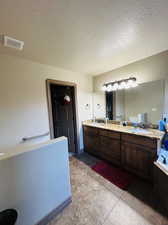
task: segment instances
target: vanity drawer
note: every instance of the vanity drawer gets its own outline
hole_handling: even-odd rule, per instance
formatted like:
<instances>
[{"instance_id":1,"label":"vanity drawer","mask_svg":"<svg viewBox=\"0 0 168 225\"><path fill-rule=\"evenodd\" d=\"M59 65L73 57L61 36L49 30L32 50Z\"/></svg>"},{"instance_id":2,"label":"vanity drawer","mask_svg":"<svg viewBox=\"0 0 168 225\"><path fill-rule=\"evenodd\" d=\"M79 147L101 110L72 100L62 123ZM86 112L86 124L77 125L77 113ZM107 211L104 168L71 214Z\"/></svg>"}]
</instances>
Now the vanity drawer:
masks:
<instances>
[{"instance_id":1,"label":"vanity drawer","mask_svg":"<svg viewBox=\"0 0 168 225\"><path fill-rule=\"evenodd\" d=\"M82 128L84 129L84 133L85 135L89 135L93 136L98 135L98 129L93 127L85 126Z\"/></svg>"},{"instance_id":2,"label":"vanity drawer","mask_svg":"<svg viewBox=\"0 0 168 225\"><path fill-rule=\"evenodd\" d=\"M118 132L106 130L100 129L99 133L101 136L110 137L116 139L120 139L120 133Z\"/></svg>"},{"instance_id":3,"label":"vanity drawer","mask_svg":"<svg viewBox=\"0 0 168 225\"><path fill-rule=\"evenodd\" d=\"M154 148L157 149L157 143L156 139L148 138L149 137L140 136L132 134L121 134L121 140L127 142L133 143L134 144L146 146L150 148Z\"/></svg>"}]
</instances>

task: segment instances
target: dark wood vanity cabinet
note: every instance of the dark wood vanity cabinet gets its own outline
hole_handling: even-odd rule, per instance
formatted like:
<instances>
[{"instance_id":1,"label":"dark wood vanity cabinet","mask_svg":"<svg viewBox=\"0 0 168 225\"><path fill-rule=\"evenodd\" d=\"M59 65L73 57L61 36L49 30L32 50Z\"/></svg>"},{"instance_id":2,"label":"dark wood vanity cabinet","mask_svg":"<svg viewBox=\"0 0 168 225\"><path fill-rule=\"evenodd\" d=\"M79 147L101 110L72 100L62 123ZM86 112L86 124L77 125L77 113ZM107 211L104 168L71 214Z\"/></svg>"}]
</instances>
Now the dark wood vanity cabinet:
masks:
<instances>
[{"instance_id":1,"label":"dark wood vanity cabinet","mask_svg":"<svg viewBox=\"0 0 168 225\"><path fill-rule=\"evenodd\" d=\"M107 131L102 129L102 131L100 128L99 138L100 136L100 154L101 158L102 158L111 162L115 164L120 165L121 161L121 150L120 143L121 145L120 138L120 133L116 132Z\"/></svg>"},{"instance_id":2,"label":"dark wood vanity cabinet","mask_svg":"<svg viewBox=\"0 0 168 225\"><path fill-rule=\"evenodd\" d=\"M142 146L130 143L125 142L123 143L122 144L122 150L121 148L122 154L122 164L123 168L124 168L144 178L151 179L152 179L152 172L153 162L155 158L154 149L150 149L144 146Z\"/></svg>"},{"instance_id":3,"label":"dark wood vanity cabinet","mask_svg":"<svg viewBox=\"0 0 168 225\"><path fill-rule=\"evenodd\" d=\"M157 150L157 144L156 140L151 138L134 135L126 134L122 134L121 136L121 140L122 164L123 168L124 168L144 178L151 179L152 179L153 173L153 163L156 158Z\"/></svg>"},{"instance_id":4,"label":"dark wood vanity cabinet","mask_svg":"<svg viewBox=\"0 0 168 225\"><path fill-rule=\"evenodd\" d=\"M157 150L157 140L147 137L140 136L132 134L123 133L97 128L86 126L83 127L84 133L84 150L94 155L113 163L113 164L120 165L124 168L142 177L150 180L152 179L153 163L156 158Z\"/></svg>"},{"instance_id":5,"label":"dark wood vanity cabinet","mask_svg":"<svg viewBox=\"0 0 168 225\"><path fill-rule=\"evenodd\" d=\"M84 131L84 148L88 153L92 153L93 155L98 156L102 158L112 162L118 165L121 161L121 157L120 138L120 133L116 132L109 131L92 127L86 126L85 125L83 129Z\"/></svg>"},{"instance_id":6,"label":"dark wood vanity cabinet","mask_svg":"<svg viewBox=\"0 0 168 225\"><path fill-rule=\"evenodd\" d=\"M97 128L85 126L83 128L84 143L84 147L85 151L86 151L96 156L97 156L101 155L99 154L100 150L99 141L99 136L98 134L99 130Z\"/></svg>"}]
</instances>

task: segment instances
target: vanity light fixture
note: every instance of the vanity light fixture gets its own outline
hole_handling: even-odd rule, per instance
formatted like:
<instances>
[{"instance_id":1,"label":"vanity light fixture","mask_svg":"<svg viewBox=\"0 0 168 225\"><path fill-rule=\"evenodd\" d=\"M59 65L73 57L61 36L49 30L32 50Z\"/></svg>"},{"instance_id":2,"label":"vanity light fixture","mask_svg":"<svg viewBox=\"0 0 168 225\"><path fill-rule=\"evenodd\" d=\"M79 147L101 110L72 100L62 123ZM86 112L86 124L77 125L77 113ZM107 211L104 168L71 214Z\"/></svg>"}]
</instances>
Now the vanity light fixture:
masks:
<instances>
[{"instance_id":1,"label":"vanity light fixture","mask_svg":"<svg viewBox=\"0 0 168 225\"><path fill-rule=\"evenodd\" d=\"M117 81L104 84L102 88L103 91L112 92L110 91L115 91L123 89L127 89L136 87L138 86L137 81L135 77L130 77L130 78Z\"/></svg>"},{"instance_id":2,"label":"vanity light fixture","mask_svg":"<svg viewBox=\"0 0 168 225\"><path fill-rule=\"evenodd\" d=\"M112 90L112 85L110 83L106 88L107 93L108 92L111 92Z\"/></svg>"}]
</instances>

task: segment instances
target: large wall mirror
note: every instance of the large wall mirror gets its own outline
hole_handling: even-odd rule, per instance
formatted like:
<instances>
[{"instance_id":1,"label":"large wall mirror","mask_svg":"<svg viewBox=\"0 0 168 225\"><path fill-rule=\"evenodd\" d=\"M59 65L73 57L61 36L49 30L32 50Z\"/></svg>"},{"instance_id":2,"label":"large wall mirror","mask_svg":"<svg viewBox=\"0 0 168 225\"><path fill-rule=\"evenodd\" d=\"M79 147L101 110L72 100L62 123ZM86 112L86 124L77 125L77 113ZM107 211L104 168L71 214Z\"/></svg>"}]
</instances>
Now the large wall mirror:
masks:
<instances>
[{"instance_id":1,"label":"large wall mirror","mask_svg":"<svg viewBox=\"0 0 168 225\"><path fill-rule=\"evenodd\" d=\"M124 90L120 90L113 92L104 92L102 91L93 93L93 115L97 118L101 118L108 117L109 119L123 121L138 122L140 115L145 115L147 123L158 124L159 119L161 119L163 115L164 103L164 80L157 80L159 81L154 81L146 83L139 84L137 87Z\"/></svg>"}]
</instances>

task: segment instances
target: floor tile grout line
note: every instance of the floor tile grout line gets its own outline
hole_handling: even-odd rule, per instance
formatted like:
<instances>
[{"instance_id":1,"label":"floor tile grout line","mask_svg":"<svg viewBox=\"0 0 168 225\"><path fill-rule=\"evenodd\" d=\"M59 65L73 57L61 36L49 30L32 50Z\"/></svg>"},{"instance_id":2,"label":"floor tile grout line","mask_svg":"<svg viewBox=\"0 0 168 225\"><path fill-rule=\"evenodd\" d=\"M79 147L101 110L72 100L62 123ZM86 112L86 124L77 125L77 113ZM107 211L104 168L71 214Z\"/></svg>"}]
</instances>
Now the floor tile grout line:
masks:
<instances>
[{"instance_id":1,"label":"floor tile grout line","mask_svg":"<svg viewBox=\"0 0 168 225\"><path fill-rule=\"evenodd\" d=\"M119 198L118 196L118 200L114 205L104 220L101 224L102 225L104 225L106 221L114 209L114 207L115 209L117 205L122 201L123 201L122 197L125 193L124 191L120 196Z\"/></svg>"},{"instance_id":2,"label":"floor tile grout line","mask_svg":"<svg viewBox=\"0 0 168 225\"><path fill-rule=\"evenodd\" d=\"M102 225L104 225L106 221L114 209L118 204L121 200L120 196L112 208L104 219L103 223L102 221L101 224Z\"/></svg>"},{"instance_id":3,"label":"floor tile grout line","mask_svg":"<svg viewBox=\"0 0 168 225\"><path fill-rule=\"evenodd\" d=\"M116 206L121 199L121 196L119 197L120 196L115 196L117 197L117 201L116 202L109 212L107 214L103 221L100 221L100 224L99 225L105 224L104 223L105 221L108 217L112 211ZM103 185L103 188L111 192L112 191L108 189L110 188L108 188L102 184L96 179L89 174L87 170L87 175L93 179L101 185ZM86 194L90 193L92 191L87 191ZM89 170L92 171L90 167L89 166ZM86 168L82 168L80 169L84 169ZM78 199L79 201L82 199ZM124 193L120 194L122 195Z\"/></svg>"}]
</instances>

